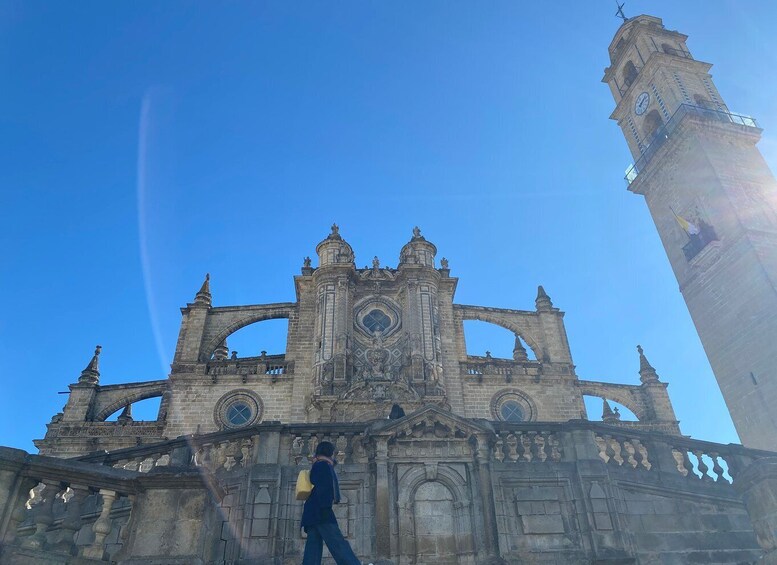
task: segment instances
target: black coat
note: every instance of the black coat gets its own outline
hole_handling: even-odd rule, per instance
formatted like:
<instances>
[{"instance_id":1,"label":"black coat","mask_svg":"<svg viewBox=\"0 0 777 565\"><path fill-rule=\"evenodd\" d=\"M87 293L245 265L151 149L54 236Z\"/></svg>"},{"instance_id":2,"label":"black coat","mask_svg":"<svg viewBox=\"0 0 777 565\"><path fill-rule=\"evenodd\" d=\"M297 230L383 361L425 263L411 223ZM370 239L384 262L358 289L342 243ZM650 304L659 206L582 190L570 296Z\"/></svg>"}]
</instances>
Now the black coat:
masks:
<instances>
[{"instance_id":1,"label":"black coat","mask_svg":"<svg viewBox=\"0 0 777 565\"><path fill-rule=\"evenodd\" d=\"M310 472L310 480L314 487L310 495L304 504L301 524L303 528L322 523L336 523L336 518L332 509L333 504L337 504L340 500L339 483L333 465L322 459L314 463Z\"/></svg>"}]
</instances>

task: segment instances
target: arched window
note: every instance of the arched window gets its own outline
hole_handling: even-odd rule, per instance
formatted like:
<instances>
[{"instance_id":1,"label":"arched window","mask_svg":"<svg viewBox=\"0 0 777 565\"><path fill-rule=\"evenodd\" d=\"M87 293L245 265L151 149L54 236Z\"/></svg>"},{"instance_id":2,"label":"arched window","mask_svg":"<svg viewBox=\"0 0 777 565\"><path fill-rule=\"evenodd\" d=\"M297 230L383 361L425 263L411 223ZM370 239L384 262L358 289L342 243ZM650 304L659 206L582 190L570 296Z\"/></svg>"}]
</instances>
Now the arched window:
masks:
<instances>
[{"instance_id":1,"label":"arched window","mask_svg":"<svg viewBox=\"0 0 777 565\"><path fill-rule=\"evenodd\" d=\"M663 121L657 109L653 109L645 116L642 127L643 131L643 138L647 140L649 144L652 142L663 122Z\"/></svg>"},{"instance_id":2,"label":"arched window","mask_svg":"<svg viewBox=\"0 0 777 565\"><path fill-rule=\"evenodd\" d=\"M694 94L694 101L697 106L708 109L714 109L712 102L702 96L698 94Z\"/></svg>"},{"instance_id":3,"label":"arched window","mask_svg":"<svg viewBox=\"0 0 777 565\"><path fill-rule=\"evenodd\" d=\"M633 62L630 59L625 65L622 73L624 85L628 88L636 79L638 75L638 71Z\"/></svg>"}]
</instances>

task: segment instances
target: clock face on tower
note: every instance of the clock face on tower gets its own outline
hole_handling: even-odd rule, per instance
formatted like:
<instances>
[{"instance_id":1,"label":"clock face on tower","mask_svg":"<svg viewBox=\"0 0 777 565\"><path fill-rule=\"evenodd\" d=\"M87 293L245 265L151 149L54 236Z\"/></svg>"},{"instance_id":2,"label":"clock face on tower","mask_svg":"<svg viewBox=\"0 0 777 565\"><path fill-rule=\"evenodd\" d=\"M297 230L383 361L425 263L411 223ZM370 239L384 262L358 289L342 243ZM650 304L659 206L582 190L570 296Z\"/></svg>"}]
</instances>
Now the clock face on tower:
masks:
<instances>
[{"instance_id":1,"label":"clock face on tower","mask_svg":"<svg viewBox=\"0 0 777 565\"><path fill-rule=\"evenodd\" d=\"M642 92L638 97L635 104L635 113L638 115L642 115L646 111L648 107L650 102L650 98L648 92Z\"/></svg>"}]
</instances>

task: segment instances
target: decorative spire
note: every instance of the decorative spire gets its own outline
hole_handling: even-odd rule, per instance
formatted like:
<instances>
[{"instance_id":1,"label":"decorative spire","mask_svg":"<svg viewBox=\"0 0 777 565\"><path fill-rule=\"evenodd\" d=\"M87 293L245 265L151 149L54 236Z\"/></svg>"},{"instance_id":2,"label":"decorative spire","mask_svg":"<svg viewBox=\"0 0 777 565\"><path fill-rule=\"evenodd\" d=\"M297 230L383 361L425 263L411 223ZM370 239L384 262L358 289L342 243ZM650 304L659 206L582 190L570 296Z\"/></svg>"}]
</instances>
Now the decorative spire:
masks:
<instances>
[{"instance_id":1,"label":"decorative spire","mask_svg":"<svg viewBox=\"0 0 777 565\"><path fill-rule=\"evenodd\" d=\"M200 304L204 304L211 307L211 295L209 281L210 277L209 273L205 275L205 279L200 289L196 295L195 299L195 303Z\"/></svg>"},{"instance_id":2,"label":"decorative spire","mask_svg":"<svg viewBox=\"0 0 777 565\"><path fill-rule=\"evenodd\" d=\"M127 404L124 408L122 412L117 419L118 422L123 424L128 423L133 421L132 415L131 404Z\"/></svg>"},{"instance_id":3,"label":"decorative spire","mask_svg":"<svg viewBox=\"0 0 777 565\"><path fill-rule=\"evenodd\" d=\"M225 338L215 349L213 354L214 360L222 360L226 359L229 354L229 349Z\"/></svg>"},{"instance_id":4,"label":"decorative spire","mask_svg":"<svg viewBox=\"0 0 777 565\"><path fill-rule=\"evenodd\" d=\"M97 345L93 356L86 368L82 371L78 381L79 383L88 384L98 384L100 375L99 368L99 356L101 352L101 346Z\"/></svg>"},{"instance_id":5,"label":"decorative spire","mask_svg":"<svg viewBox=\"0 0 777 565\"><path fill-rule=\"evenodd\" d=\"M545 291L542 285L538 286L538 291L535 303L537 311L549 311L553 309L553 305L551 300Z\"/></svg>"},{"instance_id":6,"label":"decorative spire","mask_svg":"<svg viewBox=\"0 0 777 565\"><path fill-rule=\"evenodd\" d=\"M659 381L658 375L654 367L649 362L644 354L643 348L639 345L637 345L637 350L639 354L640 362L640 370L639 368L640 379L642 383L653 383Z\"/></svg>"},{"instance_id":7,"label":"decorative spire","mask_svg":"<svg viewBox=\"0 0 777 565\"><path fill-rule=\"evenodd\" d=\"M513 353L513 360L519 362L527 361L528 359L527 351L521 342L520 338L516 335L515 342Z\"/></svg>"},{"instance_id":8,"label":"decorative spire","mask_svg":"<svg viewBox=\"0 0 777 565\"><path fill-rule=\"evenodd\" d=\"M415 226L412 231L412 240L423 239L424 239L421 235L421 231L419 227Z\"/></svg>"},{"instance_id":9,"label":"decorative spire","mask_svg":"<svg viewBox=\"0 0 777 565\"><path fill-rule=\"evenodd\" d=\"M617 407L613 410L609 404L606 398L603 398L603 407L602 420L606 423L616 422L620 420L620 416L619 411Z\"/></svg>"}]
</instances>

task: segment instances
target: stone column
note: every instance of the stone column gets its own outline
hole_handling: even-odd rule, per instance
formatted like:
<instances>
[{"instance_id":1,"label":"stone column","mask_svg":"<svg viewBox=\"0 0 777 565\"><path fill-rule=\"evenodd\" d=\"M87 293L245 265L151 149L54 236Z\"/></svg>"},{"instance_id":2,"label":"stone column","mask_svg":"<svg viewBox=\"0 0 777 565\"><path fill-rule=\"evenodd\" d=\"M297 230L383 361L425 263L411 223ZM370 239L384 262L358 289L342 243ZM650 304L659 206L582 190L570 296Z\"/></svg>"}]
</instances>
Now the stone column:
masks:
<instances>
[{"instance_id":1,"label":"stone column","mask_svg":"<svg viewBox=\"0 0 777 565\"><path fill-rule=\"evenodd\" d=\"M374 458L376 477L375 510L376 551L379 559L389 559L391 554L390 502L388 470L388 438L376 438L375 458Z\"/></svg>"},{"instance_id":2,"label":"stone column","mask_svg":"<svg viewBox=\"0 0 777 565\"><path fill-rule=\"evenodd\" d=\"M735 488L742 494L746 508L756 534L757 541L766 554L758 561L759 565L777 565L777 457L757 460L749 466L733 480Z\"/></svg>"},{"instance_id":3,"label":"stone column","mask_svg":"<svg viewBox=\"0 0 777 565\"><path fill-rule=\"evenodd\" d=\"M483 512L484 530L484 546L486 557L484 563L493 564L503 563L500 557L498 538L498 530L490 465L491 446L486 436L478 436L474 452L474 470L477 475Z\"/></svg>"}]
</instances>

